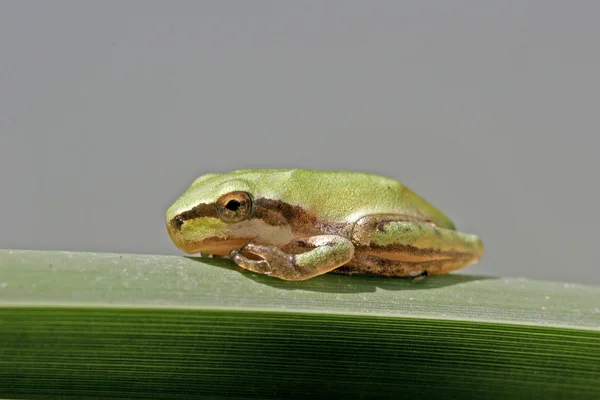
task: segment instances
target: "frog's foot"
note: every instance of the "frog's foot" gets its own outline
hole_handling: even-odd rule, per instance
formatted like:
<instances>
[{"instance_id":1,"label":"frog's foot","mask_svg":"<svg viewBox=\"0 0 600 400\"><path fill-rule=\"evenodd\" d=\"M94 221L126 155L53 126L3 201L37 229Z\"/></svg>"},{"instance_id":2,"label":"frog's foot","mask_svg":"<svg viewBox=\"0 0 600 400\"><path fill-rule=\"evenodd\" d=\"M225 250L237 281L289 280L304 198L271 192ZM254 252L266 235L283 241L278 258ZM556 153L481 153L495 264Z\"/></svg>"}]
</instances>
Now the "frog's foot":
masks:
<instances>
[{"instance_id":1,"label":"frog's foot","mask_svg":"<svg viewBox=\"0 0 600 400\"><path fill-rule=\"evenodd\" d=\"M333 235L320 235L303 239L304 245L313 249L300 254L289 254L274 246L267 246L251 243L247 244L239 250L234 250L230 253L230 257L238 266L258 273L270 275L285 280L305 280L330 271L348 262L354 254L354 247L348 239ZM241 255L247 253L260 257L262 260L253 260Z\"/></svg>"},{"instance_id":2,"label":"frog's foot","mask_svg":"<svg viewBox=\"0 0 600 400\"><path fill-rule=\"evenodd\" d=\"M273 272L268 262L264 259L260 260L256 260L248 259L240 253L247 251L246 246L240 250L235 249L231 251L229 257L239 266L246 269L257 273L269 275Z\"/></svg>"}]
</instances>

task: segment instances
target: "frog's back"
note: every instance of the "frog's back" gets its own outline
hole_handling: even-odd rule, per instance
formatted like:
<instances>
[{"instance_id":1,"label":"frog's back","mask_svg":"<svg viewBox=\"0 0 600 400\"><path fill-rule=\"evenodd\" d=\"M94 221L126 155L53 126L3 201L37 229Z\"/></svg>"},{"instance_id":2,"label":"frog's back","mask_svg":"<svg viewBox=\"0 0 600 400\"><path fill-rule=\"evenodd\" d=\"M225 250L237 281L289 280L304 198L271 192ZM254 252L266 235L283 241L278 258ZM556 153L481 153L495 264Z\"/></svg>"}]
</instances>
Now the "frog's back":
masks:
<instances>
[{"instance_id":1,"label":"frog's back","mask_svg":"<svg viewBox=\"0 0 600 400\"><path fill-rule=\"evenodd\" d=\"M355 221L365 215L382 214L400 214L429 221L443 228L454 229L454 225L448 217L417 194L396 180L387 177L366 173L343 171L321 171L297 169L287 170L241 170L230 173L232 178L245 180L254 188L254 196L284 201L294 205L300 206L326 220L339 221Z\"/></svg>"}]
</instances>

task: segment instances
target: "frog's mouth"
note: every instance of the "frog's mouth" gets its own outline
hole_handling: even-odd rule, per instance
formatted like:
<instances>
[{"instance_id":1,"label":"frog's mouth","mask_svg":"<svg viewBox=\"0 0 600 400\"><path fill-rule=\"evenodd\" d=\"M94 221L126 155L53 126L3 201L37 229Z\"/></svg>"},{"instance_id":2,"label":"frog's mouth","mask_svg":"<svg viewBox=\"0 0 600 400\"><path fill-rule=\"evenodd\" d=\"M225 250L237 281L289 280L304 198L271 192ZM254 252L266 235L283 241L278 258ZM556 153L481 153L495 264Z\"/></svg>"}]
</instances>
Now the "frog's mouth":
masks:
<instances>
[{"instance_id":1,"label":"frog's mouth","mask_svg":"<svg viewBox=\"0 0 600 400\"><path fill-rule=\"evenodd\" d=\"M258 217L232 223L225 222L217 217L209 216L203 216L192 218L187 215L179 214L167 221L167 229L171 238L178 248L187 253L191 254L202 253L223 256L228 256L232 250L241 248L251 242L267 245L283 246L294 238L293 232L289 226L271 225Z\"/></svg>"},{"instance_id":2,"label":"frog's mouth","mask_svg":"<svg viewBox=\"0 0 600 400\"><path fill-rule=\"evenodd\" d=\"M177 247L181 250L189 254L195 254L199 253L223 256L228 256L231 251L242 247L254 239L251 237L230 237L226 235L216 235L212 232L219 232L219 227L212 226L220 224L218 220L213 221L205 219L201 221L195 220L182 221L176 217L167 223L167 229L170 237Z\"/></svg>"},{"instance_id":3,"label":"frog's mouth","mask_svg":"<svg viewBox=\"0 0 600 400\"><path fill-rule=\"evenodd\" d=\"M188 254L208 254L227 257L232 250L241 248L250 242L252 238L242 239L229 239L225 240L217 237L213 237L205 239L201 242L197 242L189 240L174 240L177 247Z\"/></svg>"}]
</instances>

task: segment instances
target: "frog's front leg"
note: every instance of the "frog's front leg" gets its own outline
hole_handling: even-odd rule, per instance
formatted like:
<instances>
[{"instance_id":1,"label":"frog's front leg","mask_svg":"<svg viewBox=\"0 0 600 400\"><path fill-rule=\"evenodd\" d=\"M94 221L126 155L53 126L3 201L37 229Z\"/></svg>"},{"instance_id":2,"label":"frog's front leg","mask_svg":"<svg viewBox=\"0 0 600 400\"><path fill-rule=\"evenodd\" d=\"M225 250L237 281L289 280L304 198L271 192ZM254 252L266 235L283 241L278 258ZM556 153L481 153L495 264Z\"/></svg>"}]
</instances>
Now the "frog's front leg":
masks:
<instances>
[{"instance_id":1,"label":"frog's front leg","mask_svg":"<svg viewBox=\"0 0 600 400\"><path fill-rule=\"evenodd\" d=\"M267 246L250 243L239 250L234 250L230 253L230 257L238 266L255 272L269 275L286 280L305 280L329 272L350 261L354 254L354 247L351 241L343 237L334 235L317 235L302 240L304 246L311 248L311 250L298 254L289 254L274 246ZM250 253L259 256L262 260L252 260L242 256L244 252Z\"/></svg>"}]
</instances>

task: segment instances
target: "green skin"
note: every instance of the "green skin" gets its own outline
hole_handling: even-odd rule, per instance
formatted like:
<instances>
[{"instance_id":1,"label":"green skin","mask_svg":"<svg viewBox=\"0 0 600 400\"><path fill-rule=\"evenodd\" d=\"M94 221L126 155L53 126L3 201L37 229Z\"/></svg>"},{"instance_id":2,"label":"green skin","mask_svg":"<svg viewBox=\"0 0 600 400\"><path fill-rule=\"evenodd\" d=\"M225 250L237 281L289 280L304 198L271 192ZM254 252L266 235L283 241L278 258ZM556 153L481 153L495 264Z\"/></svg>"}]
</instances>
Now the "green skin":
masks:
<instances>
[{"instance_id":1,"label":"green skin","mask_svg":"<svg viewBox=\"0 0 600 400\"><path fill-rule=\"evenodd\" d=\"M344 273L360 273L396 277L420 277L432 274L443 274L469 265L478 261L483 251L483 244L477 236L458 232L449 218L412 191L393 179L367 173L296 170L243 170L222 174L208 174L197 179L166 213L167 229L174 243L184 252L228 256L242 268L287 280L303 280L332 271Z\"/></svg>"}]
</instances>

